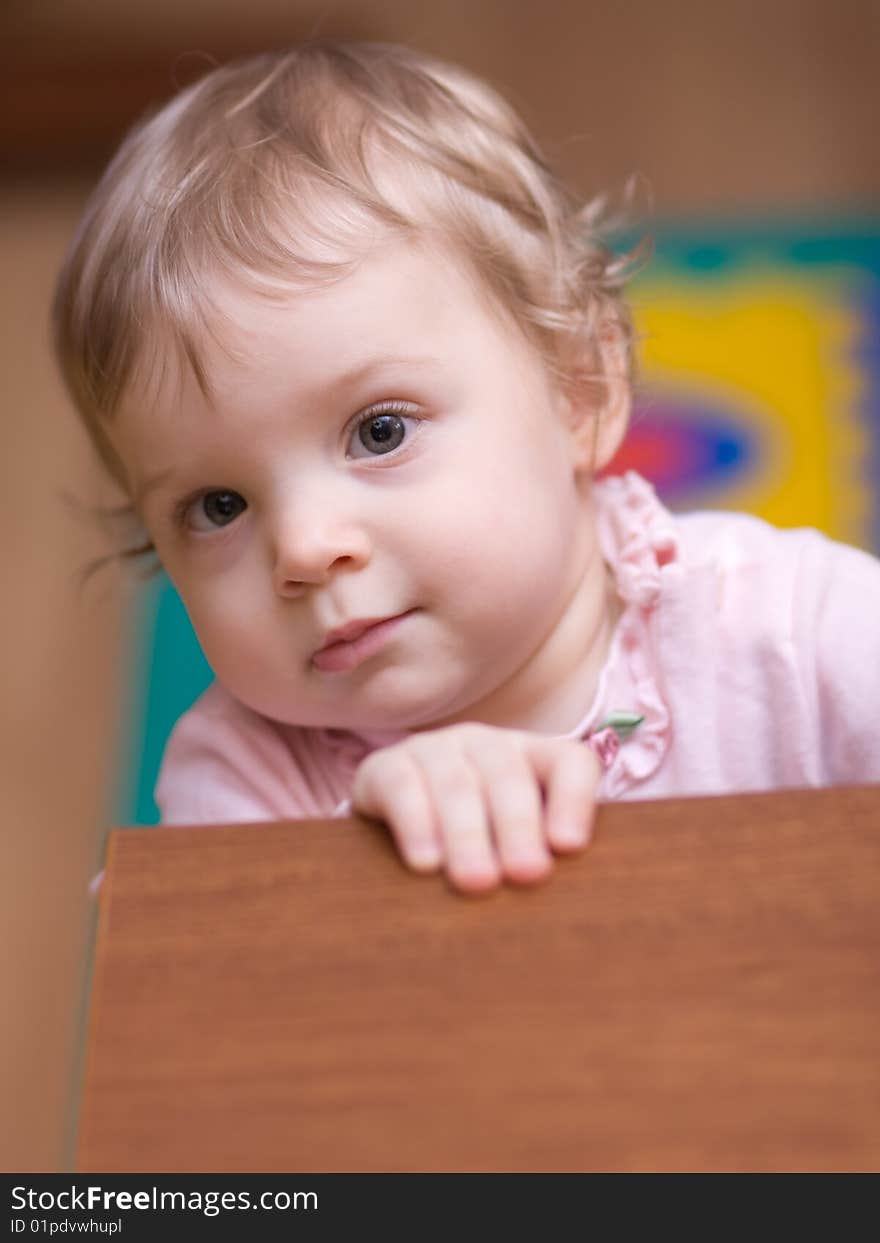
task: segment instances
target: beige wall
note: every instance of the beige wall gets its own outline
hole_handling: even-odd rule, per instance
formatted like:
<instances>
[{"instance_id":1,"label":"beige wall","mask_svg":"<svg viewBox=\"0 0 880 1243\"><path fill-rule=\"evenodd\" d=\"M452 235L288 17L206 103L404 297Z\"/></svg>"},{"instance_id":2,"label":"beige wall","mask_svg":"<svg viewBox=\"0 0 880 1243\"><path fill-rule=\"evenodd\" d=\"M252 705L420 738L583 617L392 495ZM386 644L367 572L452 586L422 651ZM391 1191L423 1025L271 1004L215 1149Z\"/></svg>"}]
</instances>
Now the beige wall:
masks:
<instances>
[{"instance_id":1,"label":"beige wall","mask_svg":"<svg viewBox=\"0 0 880 1243\"><path fill-rule=\"evenodd\" d=\"M3 532L1 643L3 692L0 711L0 822L2 845L0 909L8 926L1 942L4 1034L0 1057L0 1118L0 1169L53 1169L60 1158L88 924L87 884L99 851L102 795L113 759L115 680L120 661L121 595L114 575L81 592L75 575L99 547L89 523L72 520L64 493L93 504L100 496L89 448L67 410L50 364L47 343L47 304L55 270L83 196L80 191L0 190L3 372L0 526Z\"/></svg>"},{"instance_id":2,"label":"beige wall","mask_svg":"<svg viewBox=\"0 0 880 1243\"><path fill-rule=\"evenodd\" d=\"M149 48L164 48L168 82L195 74L198 53L221 55L228 49L276 46L313 33L402 40L468 65L510 91L565 170L589 189L640 171L652 180L660 214L880 200L880 166L873 131L878 102L877 65L880 61L880 4L875 0L518 0L443 0L429 7L406 0L246 0L6 0L9 57L47 57L55 50L77 58L141 58Z\"/></svg>"},{"instance_id":3,"label":"beige wall","mask_svg":"<svg viewBox=\"0 0 880 1243\"><path fill-rule=\"evenodd\" d=\"M510 92L563 168L588 192L640 170L653 182L659 214L815 209L830 205L878 208L880 165L876 151L880 10L877 0L766 0L761 4L686 0L577 3L457 0L427 9L399 0L310 5L269 0L6 0L5 55L128 56L153 44L175 52L276 44L311 32L402 39L470 65ZM72 574L96 549L95 537L71 518L58 497L63 488L89 501L99 495L93 459L57 387L46 343L46 315L54 271L82 201L83 186L54 178L0 186L0 229L3 398L1 457L3 465L2 749L0 907L9 926L3 940L3 1009L9 1019L0 1048L2 1118L0 1168L37 1170L65 1167L64 1122L89 924L85 887L101 837L103 795L113 760L115 684L122 655L124 600L113 575L79 594Z\"/></svg>"}]
</instances>

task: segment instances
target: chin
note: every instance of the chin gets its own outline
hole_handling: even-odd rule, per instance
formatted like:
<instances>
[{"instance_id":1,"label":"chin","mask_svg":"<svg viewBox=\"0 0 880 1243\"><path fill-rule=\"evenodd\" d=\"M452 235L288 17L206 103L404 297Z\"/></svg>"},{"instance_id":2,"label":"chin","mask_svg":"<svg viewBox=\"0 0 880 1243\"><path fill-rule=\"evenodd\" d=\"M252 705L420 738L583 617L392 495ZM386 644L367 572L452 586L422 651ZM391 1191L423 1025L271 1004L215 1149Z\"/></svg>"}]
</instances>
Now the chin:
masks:
<instances>
[{"instance_id":1,"label":"chin","mask_svg":"<svg viewBox=\"0 0 880 1243\"><path fill-rule=\"evenodd\" d=\"M276 686L274 695L263 698L237 693L234 687L228 687L242 702L259 714L282 725L306 728L342 729L357 731L407 731L438 726L452 717L468 718L464 715L469 705L475 703L474 678L463 675L456 679L439 675L436 661L433 671L390 664L373 672L358 686L338 686L339 696L313 700L301 716L291 711L291 704L296 704L297 696L294 691L288 699L278 699Z\"/></svg>"},{"instance_id":2,"label":"chin","mask_svg":"<svg viewBox=\"0 0 880 1243\"><path fill-rule=\"evenodd\" d=\"M453 710L448 705L457 701L457 697L445 688L426 686L424 673L408 676L399 669L384 669L379 675L334 704L327 704L325 712L318 713L322 718L319 724L325 727L358 730L409 730L424 726Z\"/></svg>"}]
</instances>

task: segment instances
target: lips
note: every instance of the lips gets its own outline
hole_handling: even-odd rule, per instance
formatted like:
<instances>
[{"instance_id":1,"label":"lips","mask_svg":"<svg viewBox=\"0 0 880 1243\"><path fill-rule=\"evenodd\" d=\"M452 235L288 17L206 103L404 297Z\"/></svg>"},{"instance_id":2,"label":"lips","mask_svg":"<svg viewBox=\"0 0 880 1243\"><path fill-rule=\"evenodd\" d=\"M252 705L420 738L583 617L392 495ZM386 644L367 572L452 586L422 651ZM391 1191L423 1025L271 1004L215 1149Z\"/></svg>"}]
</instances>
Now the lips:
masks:
<instances>
[{"instance_id":1,"label":"lips","mask_svg":"<svg viewBox=\"0 0 880 1243\"><path fill-rule=\"evenodd\" d=\"M382 648L413 610L387 618L374 618L354 620L328 632L326 644L312 655L312 663L323 672L343 672L354 668Z\"/></svg>"}]
</instances>

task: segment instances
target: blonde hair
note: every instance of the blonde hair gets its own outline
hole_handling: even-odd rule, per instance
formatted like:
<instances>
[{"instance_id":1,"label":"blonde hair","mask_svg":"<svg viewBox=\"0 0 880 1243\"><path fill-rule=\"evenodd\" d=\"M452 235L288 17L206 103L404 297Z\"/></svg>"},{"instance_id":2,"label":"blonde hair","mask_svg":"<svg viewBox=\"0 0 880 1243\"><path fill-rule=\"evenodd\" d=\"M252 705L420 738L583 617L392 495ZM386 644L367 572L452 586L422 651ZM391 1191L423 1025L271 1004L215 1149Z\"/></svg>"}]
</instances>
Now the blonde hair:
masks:
<instances>
[{"instance_id":1,"label":"blonde hair","mask_svg":"<svg viewBox=\"0 0 880 1243\"><path fill-rule=\"evenodd\" d=\"M154 375L163 347L172 341L210 395L199 344L213 331L208 279L219 274L270 296L346 275L373 244L387 235L424 238L453 246L561 378L571 379L568 359L589 357L599 325L611 318L631 342L631 321L619 291L641 254L616 256L601 237L605 200L579 205L551 172L520 118L493 89L465 71L403 47L382 44L317 42L219 67L182 92L127 137L96 188L59 276L53 311L56 350L63 376L80 416L111 475L125 488L127 481L103 427L135 379Z\"/></svg>"}]
</instances>

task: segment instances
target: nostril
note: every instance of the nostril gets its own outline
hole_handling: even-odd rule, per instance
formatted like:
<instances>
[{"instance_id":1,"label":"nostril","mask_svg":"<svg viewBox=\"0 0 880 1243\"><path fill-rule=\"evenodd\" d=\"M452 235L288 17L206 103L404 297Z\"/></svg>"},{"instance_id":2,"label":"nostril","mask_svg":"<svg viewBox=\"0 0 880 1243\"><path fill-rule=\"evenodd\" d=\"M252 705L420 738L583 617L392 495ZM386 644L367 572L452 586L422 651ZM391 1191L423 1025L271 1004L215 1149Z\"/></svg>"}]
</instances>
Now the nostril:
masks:
<instances>
[{"instance_id":1,"label":"nostril","mask_svg":"<svg viewBox=\"0 0 880 1243\"><path fill-rule=\"evenodd\" d=\"M290 597L302 595L306 588L306 584L302 581L282 577L278 583L278 590L280 594Z\"/></svg>"}]
</instances>

